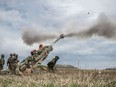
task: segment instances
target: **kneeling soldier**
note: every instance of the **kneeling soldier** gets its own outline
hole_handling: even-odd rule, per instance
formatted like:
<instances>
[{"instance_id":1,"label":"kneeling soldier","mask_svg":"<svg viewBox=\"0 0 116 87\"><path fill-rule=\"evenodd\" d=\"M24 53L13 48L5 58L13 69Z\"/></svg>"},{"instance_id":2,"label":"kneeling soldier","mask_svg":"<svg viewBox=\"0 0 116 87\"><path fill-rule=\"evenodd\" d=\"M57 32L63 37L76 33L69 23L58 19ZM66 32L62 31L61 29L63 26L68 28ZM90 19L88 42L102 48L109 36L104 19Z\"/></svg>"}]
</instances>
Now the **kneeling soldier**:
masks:
<instances>
[{"instance_id":1,"label":"kneeling soldier","mask_svg":"<svg viewBox=\"0 0 116 87\"><path fill-rule=\"evenodd\" d=\"M56 63L59 58L58 56L54 56L56 57L54 58L47 64L48 66L48 71L50 71L54 72L54 67Z\"/></svg>"}]
</instances>

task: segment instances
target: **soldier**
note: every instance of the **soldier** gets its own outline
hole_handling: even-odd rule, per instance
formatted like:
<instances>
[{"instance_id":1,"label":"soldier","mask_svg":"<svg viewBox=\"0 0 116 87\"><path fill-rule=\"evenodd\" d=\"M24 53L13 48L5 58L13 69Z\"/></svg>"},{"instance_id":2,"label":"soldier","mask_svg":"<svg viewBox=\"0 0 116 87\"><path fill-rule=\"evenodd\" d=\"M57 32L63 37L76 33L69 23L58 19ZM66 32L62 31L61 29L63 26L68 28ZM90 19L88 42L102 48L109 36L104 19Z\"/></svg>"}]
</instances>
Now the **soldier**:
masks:
<instances>
[{"instance_id":1,"label":"soldier","mask_svg":"<svg viewBox=\"0 0 116 87\"><path fill-rule=\"evenodd\" d=\"M16 69L18 68L19 62L18 58L18 54L15 54L14 64L13 68L14 66L14 71L16 75Z\"/></svg>"},{"instance_id":2,"label":"soldier","mask_svg":"<svg viewBox=\"0 0 116 87\"><path fill-rule=\"evenodd\" d=\"M9 58L7 62L7 65L10 71L14 70L13 69L13 65L12 67L13 61L12 56L14 55L11 53Z\"/></svg>"},{"instance_id":3,"label":"soldier","mask_svg":"<svg viewBox=\"0 0 116 87\"><path fill-rule=\"evenodd\" d=\"M36 50L32 50L31 53L32 56L36 54L37 51Z\"/></svg>"},{"instance_id":4,"label":"soldier","mask_svg":"<svg viewBox=\"0 0 116 87\"><path fill-rule=\"evenodd\" d=\"M59 58L58 56L54 56L56 57L54 58L47 64L48 66L48 71L50 71L54 72L54 67L56 63Z\"/></svg>"},{"instance_id":5,"label":"soldier","mask_svg":"<svg viewBox=\"0 0 116 87\"><path fill-rule=\"evenodd\" d=\"M44 48L43 44L40 44L39 47L38 51L40 51Z\"/></svg>"},{"instance_id":6,"label":"soldier","mask_svg":"<svg viewBox=\"0 0 116 87\"><path fill-rule=\"evenodd\" d=\"M44 48L43 44L40 44L39 47L38 51L38 55L39 55L43 52L42 51Z\"/></svg>"},{"instance_id":7,"label":"soldier","mask_svg":"<svg viewBox=\"0 0 116 87\"><path fill-rule=\"evenodd\" d=\"M5 58L4 54L1 55L0 64L0 72L2 70L5 63L4 56Z\"/></svg>"},{"instance_id":8,"label":"soldier","mask_svg":"<svg viewBox=\"0 0 116 87\"><path fill-rule=\"evenodd\" d=\"M11 53L9 58L7 62L7 65L9 69L12 73L13 74L15 74L16 67L15 64L16 58L16 54L15 53L13 54Z\"/></svg>"},{"instance_id":9,"label":"soldier","mask_svg":"<svg viewBox=\"0 0 116 87\"><path fill-rule=\"evenodd\" d=\"M47 50L46 52L45 50L50 46L44 46L41 44L40 43L38 51L38 55L41 55L42 51L43 52L45 53L41 56L47 56L48 54Z\"/></svg>"},{"instance_id":10,"label":"soldier","mask_svg":"<svg viewBox=\"0 0 116 87\"><path fill-rule=\"evenodd\" d=\"M36 58L38 55L38 51L37 50L33 50L32 52L31 50L31 55L32 59L36 59Z\"/></svg>"}]
</instances>

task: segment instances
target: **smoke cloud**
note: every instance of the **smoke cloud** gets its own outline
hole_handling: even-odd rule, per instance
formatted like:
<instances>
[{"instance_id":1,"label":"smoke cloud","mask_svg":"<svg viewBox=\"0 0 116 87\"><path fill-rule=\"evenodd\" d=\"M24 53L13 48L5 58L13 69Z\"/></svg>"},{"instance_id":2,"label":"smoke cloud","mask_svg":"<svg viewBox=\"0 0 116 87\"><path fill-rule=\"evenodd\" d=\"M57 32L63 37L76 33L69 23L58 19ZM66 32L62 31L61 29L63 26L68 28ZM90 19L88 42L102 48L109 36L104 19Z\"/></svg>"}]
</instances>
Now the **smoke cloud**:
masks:
<instances>
[{"instance_id":1,"label":"smoke cloud","mask_svg":"<svg viewBox=\"0 0 116 87\"><path fill-rule=\"evenodd\" d=\"M81 30L83 31L78 32L80 31L76 32L75 31L69 32L68 30L65 32L64 33L65 35L64 36L69 38L70 37L76 37L82 39L84 39L89 38L93 36L106 37L104 38L109 39L116 40L116 24L115 24L112 22L111 21L105 14L100 14L95 24L92 26L88 28L84 29ZM22 38L25 44L26 43L27 45L31 45L35 43L41 42L47 40L58 38L58 35L54 33L50 34L44 34L39 31L36 29L24 29L22 33ZM75 27L74 26L72 30L74 30L77 28Z\"/></svg>"},{"instance_id":2,"label":"smoke cloud","mask_svg":"<svg viewBox=\"0 0 116 87\"><path fill-rule=\"evenodd\" d=\"M57 37L57 35L46 34L42 34L42 32L35 29L33 29L27 28L23 30L22 34L22 38L25 44L26 43L28 45L33 45L31 44L37 43L48 40L53 39Z\"/></svg>"},{"instance_id":3,"label":"smoke cloud","mask_svg":"<svg viewBox=\"0 0 116 87\"><path fill-rule=\"evenodd\" d=\"M68 33L64 36L66 37L70 37L85 38L89 38L95 35L100 37L104 37L108 39L111 39L116 40L116 25L112 22L110 20L105 14L100 14L97 20L96 24L95 24L89 28L83 31L79 32L74 32Z\"/></svg>"}]
</instances>

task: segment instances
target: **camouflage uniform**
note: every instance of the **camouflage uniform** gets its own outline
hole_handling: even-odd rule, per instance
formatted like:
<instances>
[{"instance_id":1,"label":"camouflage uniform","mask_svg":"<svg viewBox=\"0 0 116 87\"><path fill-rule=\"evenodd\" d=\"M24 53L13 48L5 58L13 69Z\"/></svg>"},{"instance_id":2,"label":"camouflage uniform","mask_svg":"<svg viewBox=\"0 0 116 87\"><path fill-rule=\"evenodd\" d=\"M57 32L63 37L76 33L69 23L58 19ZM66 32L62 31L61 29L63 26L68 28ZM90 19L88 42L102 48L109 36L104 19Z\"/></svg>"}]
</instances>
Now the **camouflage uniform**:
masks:
<instances>
[{"instance_id":1,"label":"camouflage uniform","mask_svg":"<svg viewBox=\"0 0 116 87\"><path fill-rule=\"evenodd\" d=\"M2 70L5 63L4 56L4 54L1 55L0 64L0 72Z\"/></svg>"},{"instance_id":2,"label":"camouflage uniform","mask_svg":"<svg viewBox=\"0 0 116 87\"><path fill-rule=\"evenodd\" d=\"M56 57L54 58L47 64L48 66L48 71L50 71L54 72L54 67L56 63L59 58L58 56L54 56Z\"/></svg>"},{"instance_id":3,"label":"camouflage uniform","mask_svg":"<svg viewBox=\"0 0 116 87\"><path fill-rule=\"evenodd\" d=\"M18 54L17 56L14 52L14 54L10 54L10 56L7 62L7 65L10 71L14 74L15 74L17 66L18 61L19 63L18 58Z\"/></svg>"},{"instance_id":4,"label":"camouflage uniform","mask_svg":"<svg viewBox=\"0 0 116 87\"><path fill-rule=\"evenodd\" d=\"M14 70L13 69L13 57L12 59L13 54L10 54L10 56L7 62L7 65L10 71Z\"/></svg>"},{"instance_id":5,"label":"camouflage uniform","mask_svg":"<svg viewBox=\"0 0 116 87\"><path fill-rule=\"evenodd\" d=\"M14 61L14 67L13 65L14 68L15 73L18 66L19 60L18 59L18 55L16 53Z\"/></svg>"}]
</instances>

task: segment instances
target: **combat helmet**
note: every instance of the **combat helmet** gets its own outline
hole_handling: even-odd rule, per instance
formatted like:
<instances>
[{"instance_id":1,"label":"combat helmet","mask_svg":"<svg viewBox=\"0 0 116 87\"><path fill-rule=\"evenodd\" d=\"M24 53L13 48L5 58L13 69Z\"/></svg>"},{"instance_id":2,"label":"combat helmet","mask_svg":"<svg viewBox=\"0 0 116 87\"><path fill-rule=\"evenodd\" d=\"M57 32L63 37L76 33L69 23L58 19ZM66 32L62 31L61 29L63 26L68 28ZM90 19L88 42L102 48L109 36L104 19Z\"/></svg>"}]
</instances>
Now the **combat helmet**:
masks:
<instances>
[{"instance_id":1,"label":"combat helmet","mask_svg":"<svg viewBox=\"0 0 116 87\"><path fill-rule=\"evenodd\" d=\"M60 58L58 56L54 56L56 57L54 58L58 60Z\"/></svg>"},{"instance_id":2,"label":"combat helmet","mask_svg":"<svg viewBox=\"0 0 116 87\"><path fill-rule=\"evenodd\" d=\"M3 54L1 56L3 59L5 55Z\"/></svg>"}]
</instances>

